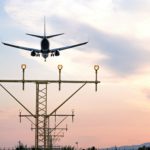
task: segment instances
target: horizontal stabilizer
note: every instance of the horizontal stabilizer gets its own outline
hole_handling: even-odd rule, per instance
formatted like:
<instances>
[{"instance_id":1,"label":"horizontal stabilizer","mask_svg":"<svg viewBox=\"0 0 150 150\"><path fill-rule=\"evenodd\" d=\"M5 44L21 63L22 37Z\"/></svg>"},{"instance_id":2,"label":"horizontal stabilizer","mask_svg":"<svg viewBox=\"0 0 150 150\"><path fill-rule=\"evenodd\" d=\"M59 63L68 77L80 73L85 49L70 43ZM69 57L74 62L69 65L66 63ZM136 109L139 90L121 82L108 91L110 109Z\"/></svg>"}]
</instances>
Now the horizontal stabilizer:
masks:
<instances>
[{"instance_id":1,"label":"horizontal stabilizer","mask_svg":"<svg viewBox=\"0 0 150 150\"><path fill-rule=\"evenodd\" d=\"M56 36L63 35L65 33L58 34L47 36L43 36L31 34L25 33L28 35L33 36L39 38L51 38Z\"/></svg>"},{"instance_id":2,"label":"horizontal stabilizer","mask_svg":"<svg viewBox=\"0 0 150 150\"><path fill-rule=\"evenodd\" d=\"M44 36L42 36L31 34L25 33L28 35L33 36L39 38L44 38Z\"/></svg>"},{"instance_id":3,"label":"horizontal stabilizer","mask_svg":"<svg viewBox=\"0 0 150 150\"><path fill-rule=\"evenodd\" d=\"M51 38L57 36L65 34L63 33L59 34L57 34L48 36L44 36L47 38Z\"/></svg>"}]
</instances>

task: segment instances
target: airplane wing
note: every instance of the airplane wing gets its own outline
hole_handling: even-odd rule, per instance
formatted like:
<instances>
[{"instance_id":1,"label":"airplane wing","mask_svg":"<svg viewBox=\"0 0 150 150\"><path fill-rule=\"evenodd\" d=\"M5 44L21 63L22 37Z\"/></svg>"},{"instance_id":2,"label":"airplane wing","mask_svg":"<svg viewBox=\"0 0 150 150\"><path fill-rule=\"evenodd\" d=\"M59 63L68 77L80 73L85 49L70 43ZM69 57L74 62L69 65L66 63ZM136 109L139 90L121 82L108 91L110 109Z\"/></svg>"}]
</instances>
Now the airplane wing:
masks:
<instances>
[{"instance_id":1,"label":"airplane wing","mask_svg":"<svg viewBox=\"0 0 150 150\"><path fill-rule=\"evenodd\" d=\"M35 51L36 53L40 53L42 51L38 49L24 47L10 44L6 43L1 42L3 43L1 44L5 44L4 45L16 48L21 49L28 51Z\"/></svg>"},{"instance_id":2,"label":"airplane wing","mask_svg":"<svg viewBox=\"0 0 150 150\"><path fill-rule=\"evenodd\" d=\"M81 43L69 46L58 48L51 49L50 52L61 51L66 49L70 49L71 48L80 46L88 43L89 42L84 42L82 43Z\"/></svg>"}]
</instances>

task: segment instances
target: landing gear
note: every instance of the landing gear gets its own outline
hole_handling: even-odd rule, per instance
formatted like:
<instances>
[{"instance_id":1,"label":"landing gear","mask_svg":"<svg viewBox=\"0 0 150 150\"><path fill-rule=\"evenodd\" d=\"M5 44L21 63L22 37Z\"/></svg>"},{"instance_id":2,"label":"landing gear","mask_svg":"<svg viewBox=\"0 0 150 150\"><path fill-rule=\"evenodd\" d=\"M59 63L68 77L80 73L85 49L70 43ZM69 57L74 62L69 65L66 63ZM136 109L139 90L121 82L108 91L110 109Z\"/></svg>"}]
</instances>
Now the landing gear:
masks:
<instances>
[{"instance_id":1,"label":"landing gear","mask_svg":"<svg viewBox=\"0 0 150 150\"><path fill-rule=\"evenodd\" d=\"M38 54L36 54L37 57L41 57L40 56L39 52Z\"/></svg>"},{"instance_id":2,"label":"landing gear","mask_svg":"<svg viewBox=\"0 0 150 150\"><path fill-rule=\"evenodd\" d=\"M51 57L58 56L60 55L60 53L57 49L56 51L51 52Z\"/></svg>"},{"instance_id":3,"label":"landing gear","mask_svg":"<svg viewBox=\"0 0 150 150\"><path fill-rule=\"evenodd\" d=\"M54 57L55 56L54 53L51 53L51 57Z\"/></svg>"}]
</instances>

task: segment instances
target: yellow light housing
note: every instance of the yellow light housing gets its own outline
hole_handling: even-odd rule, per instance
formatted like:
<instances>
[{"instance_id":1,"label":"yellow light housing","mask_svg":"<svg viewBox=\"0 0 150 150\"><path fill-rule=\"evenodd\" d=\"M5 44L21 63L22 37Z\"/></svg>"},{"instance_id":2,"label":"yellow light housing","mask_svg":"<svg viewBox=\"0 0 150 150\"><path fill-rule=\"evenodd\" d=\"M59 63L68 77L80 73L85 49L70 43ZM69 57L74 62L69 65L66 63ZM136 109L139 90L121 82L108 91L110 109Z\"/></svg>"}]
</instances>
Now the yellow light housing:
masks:
<instances>
[{"instance_id":1,"label":"yellow light housing","mask_svg":"<svg viewBox=\"0 0 150 150\"><path fill-rule=\"evenodd\" d=\"M94 70L97 71L99 70L99 65L94 65Z\"/></svg>"},{"instance_id":2,"label":"yellow light housing","mask_svg":"<svg viewBox=\"0 0 150 150\"><path fill-rule=\"evenodd\" d=\"M21 67L23 70L26 69L26 64L22 64Z\"/></svg>"},{"instance_id":3,"label":"yellow light housing","mask_svg":"<svg viewBox=\"0 0 150 150\"><path fill-rule=\"evenodd\" d=\"M64 67L60 64L58 66L59 71L60 70Z\"/></svg>"}]
</instances>

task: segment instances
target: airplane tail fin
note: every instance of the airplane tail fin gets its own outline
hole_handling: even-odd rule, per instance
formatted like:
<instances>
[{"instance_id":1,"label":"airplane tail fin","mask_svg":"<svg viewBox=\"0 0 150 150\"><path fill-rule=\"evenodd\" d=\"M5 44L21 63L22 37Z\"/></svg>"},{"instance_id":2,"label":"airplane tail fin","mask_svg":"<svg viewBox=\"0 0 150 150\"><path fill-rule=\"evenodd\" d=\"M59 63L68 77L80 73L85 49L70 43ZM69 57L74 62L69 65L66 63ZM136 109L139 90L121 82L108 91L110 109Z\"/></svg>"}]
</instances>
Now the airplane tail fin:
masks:
<instances>
[{"instance_id":1,"label":"airplane tail fin","mask_svg":"<svg viewBox=\"0 0 150 150\"><path fill-rule=\"evenodd\" d=\"M46 20L44 15L44 37L46 37Z\"/></svg>"},{"instance_id":2,"label":"airplane tail fin","mask_svg":"<svg viewBox=\"0 0 150 150\"><path fill-rule=\"evenodd\" d=\"M47 36L46 35L46 19L44 15L44 37L46 38L50 38L64 34L65 33L58 34Z\"/></svg>"},{"instance_id":3,"label":"airplane tail fin","mask_svg":"<svg viewBox=\"0 0 150 150\"><path fill-rule=\"evenodd\" d=\"M47 36L46 35L46 20L44 15L44 35L43 36L31 34L25 33L28 35L33 36L39 38L51 38L56 36L63 35L65 33L58 34Z\"/></svg>"}]
</instances>

